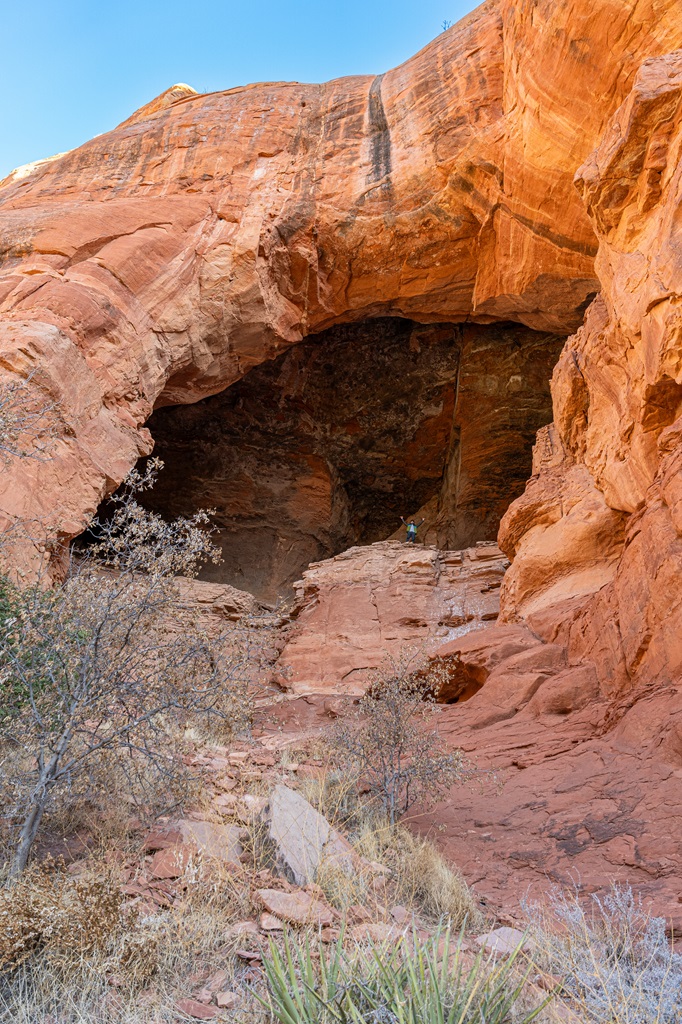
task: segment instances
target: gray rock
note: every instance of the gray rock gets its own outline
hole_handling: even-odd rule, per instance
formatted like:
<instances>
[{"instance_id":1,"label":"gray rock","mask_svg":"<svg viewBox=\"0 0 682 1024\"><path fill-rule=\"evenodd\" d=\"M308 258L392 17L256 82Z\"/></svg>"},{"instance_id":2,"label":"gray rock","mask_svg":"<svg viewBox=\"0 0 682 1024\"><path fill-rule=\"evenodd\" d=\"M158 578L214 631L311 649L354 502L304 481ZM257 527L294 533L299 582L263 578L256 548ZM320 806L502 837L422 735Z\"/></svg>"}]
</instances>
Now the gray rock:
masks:
<instances>
[{"instance_id":1,"label":"gray rock","mask_svg":"<svg viewBox=\"0 0 682 1024\"><path fill-rule=\"evenodd\" d=\"M270 829L270 836L276 845L280 869L290 876L297 885L304 886L316 880L318 870L322 864L332 864L351 875L355 870L358 858L347 840L334 830L326 818L318 812L301 795L285 786L279 784L273 791L266 814Z\"/></svg>"}]
</instances>

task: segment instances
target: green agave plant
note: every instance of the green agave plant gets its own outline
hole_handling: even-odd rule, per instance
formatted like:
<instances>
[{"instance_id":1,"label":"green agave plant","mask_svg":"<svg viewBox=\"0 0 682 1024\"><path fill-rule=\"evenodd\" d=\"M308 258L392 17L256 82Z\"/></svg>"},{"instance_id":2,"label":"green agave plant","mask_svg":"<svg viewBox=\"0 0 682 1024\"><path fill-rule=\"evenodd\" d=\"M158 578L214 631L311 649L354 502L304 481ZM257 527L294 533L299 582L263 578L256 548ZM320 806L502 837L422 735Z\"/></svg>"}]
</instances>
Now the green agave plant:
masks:
<instances>
[{"instance_id":1,"label":"green agave plant","mask_svg":"<svg viewBox=\"0 0 682 1024\"><path fill-rule=\"evenodd\" d=\"M273 942L265 962L269 1001L261 1000L280 1024L508 1024L528 976L516 967L521 947L502 962L479 954L472 965L465 966L461 945L462 933L452 945L450 927L444 927L426 942L419 942L416 935L391 945L346 945L343 934L327 949L309 939L299 940L286 933L282 952ZM525 1015L516 1010L513 1024L530 1024L550 1000L551 996Z\"/></svg>"}]
</instances>

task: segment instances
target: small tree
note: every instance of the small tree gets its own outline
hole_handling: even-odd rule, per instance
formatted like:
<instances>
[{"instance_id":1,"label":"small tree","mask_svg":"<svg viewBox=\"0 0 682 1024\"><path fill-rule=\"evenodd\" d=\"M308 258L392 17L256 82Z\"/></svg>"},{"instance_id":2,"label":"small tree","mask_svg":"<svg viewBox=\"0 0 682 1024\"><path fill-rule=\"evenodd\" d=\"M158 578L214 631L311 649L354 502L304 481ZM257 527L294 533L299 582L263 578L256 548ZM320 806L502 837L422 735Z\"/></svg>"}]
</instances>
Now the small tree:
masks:
<instances>
[{"instance_id":1,"label":"small tree","mask_svg":"<svg viewBox=\"0 0 682 1024\"><path fill-rule=\"evenodd\" d=\"M161 464L152 460L144 476L134 471L115 500L113 517L92 523L95 547L72 562L64 584L50 589L37 584L23 589L3 579L0 586L0 740L4 754L1 774L6 819L17 830L11 872L15 877L24 870L46 809L61 796L85 796L104 791L113 767L127 779L129 795L144 785L150 772L172 789L185 770L175 742L184 722L196 715L244 715L244 689L239 672L242 662L204 634L189 608L182 607L174 580L178 574L193 576L203 561L218 558L206 528L207 513L169 523L141 508L134 495L153 484ZM235 695L234 705L226 713L224 691L229 686Z\"/></svg>"},{"instance_id":2,"label":"small tree","mask_svg":"<svg viewBox=\"0 0 682 1024\"><path fill-rule=\"evenodd\" d=\"M405 656L397 661L390 661L387 669L376 675L352 718L338 727L332 740L332 757L341 766L352 766L380 800L392 825L418 800L435 801L453 785L473 777L474 769L459 750L447 752L437 731L428 727L435 710L437 683L414 656Z\"/></svg>"}]
</instances>

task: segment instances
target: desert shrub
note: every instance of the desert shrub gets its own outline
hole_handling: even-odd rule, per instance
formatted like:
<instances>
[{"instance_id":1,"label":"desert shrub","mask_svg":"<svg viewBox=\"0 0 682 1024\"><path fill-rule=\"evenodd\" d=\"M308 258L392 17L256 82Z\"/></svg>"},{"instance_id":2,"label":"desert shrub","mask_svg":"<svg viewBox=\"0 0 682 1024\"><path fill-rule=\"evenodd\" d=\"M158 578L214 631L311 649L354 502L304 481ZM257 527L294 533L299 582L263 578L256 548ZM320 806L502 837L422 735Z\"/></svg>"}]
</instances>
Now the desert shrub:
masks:
<instances>
[{"instance_id":1,"label":"desert shrub","mask_svg":"<svg viewBox=\"0 0 682 1024\"><path fill-rule=\"evenodd\" d=\"M629 886L614 885L606 895L592 895L586 906L575 892L553 891L545 908L535 905L526 907L538 956L547 970L560 979L564 992L580 1010L580 1019L595 1024L679 1024L682 1020L682 956L674 951L666 935L665 920L651 916Z\"/></svg>"},{"instance_id":2,"label":"desert shrub","mask_svg":"<svg viewBox=\"0 0 682 1024\"><path fill-rule=\"evenodd\" d=\"M459 942L452 943L450 930L446 928L422 944L415 938L389 945L350 945L342 937L328 948L285 936L283 952L272 943L265 964L271 1011L280 1024L360 1024L366 1022L373 1024L483 1024L507 1024L523 990L526 976L517 969L518 951L506 960L493 962L480 955L467 967ZM547 1001L530 1011L516 1016L517 1024L530 1024Z\"/></svg>"},{"instance_id":3,"label":"desert shrub","mask_svg":"<svg viewBox=\"0 0 682 1024\"><path fill-rule=\"evenodd\" d=\"M204 633L190 608L184 607L174 580L178 573L191 577L203 561L217 556L205 527L205 513L168 523L141 508L135 494L153 484L160 465L152 462L143 476L135 471L116 500L113 516L92 526L96 541L88 556L75 561L61 586L18 586L5 579L0 590L0 678L0 762L5 822L13 836L12 875L18 875L25 867L46 810L67 801L107 799L115 779L122 795L141 804L162 791L171 804L179 801L188 772L181 757L183 728L203 717L230 715L238 728L246 718L246 690L239 671L247 657L240 651L227 656L224 646Z\"/></svg>"},{"instance_id":4,"label":"desert shrub","mask_svg":"<svg viewBox=\"0 0 682 1024\"><path fill-rule=\"evenodd\" d=\"M4 379L0 384L0 462L7 463L16 458L42 459L48 457L54 442L59 418L53 403L49 401L37 382L34 373L25 378Z\"/></svg>"},{"instance_id":5,"label":"desert shrub","mask_svg":"<svg viewBox=\"0 0 682 1024\"><path fill-rule=\"evenodd\" d=\"M106 948L123 927L123 898L118 887L111 878L106 876L81 879L74 879L42 865L28 870L15 885L0 890L0 972L14 969L39 951L47 951L54 956L76 958Z\"/></svg>"},{"instance_id":6,"label":"desert shrub","mask_svg":"<svg viewBox=\"0 0 682 1024\"><path fill-rule=\"evenodd\" d=\"M460 751L446 751L437 730L426 728L435 713L434 681L416 657L407 655L396 661L390 660L387 668L372 679L367 692L361 699L353 716L338 726L331 738L331 757L340 769L349 769L363 780L382 803L391 825L417 801L434 801L445 794L451 786L473 777L475 770Z\"/></svg>"}]
</instances>

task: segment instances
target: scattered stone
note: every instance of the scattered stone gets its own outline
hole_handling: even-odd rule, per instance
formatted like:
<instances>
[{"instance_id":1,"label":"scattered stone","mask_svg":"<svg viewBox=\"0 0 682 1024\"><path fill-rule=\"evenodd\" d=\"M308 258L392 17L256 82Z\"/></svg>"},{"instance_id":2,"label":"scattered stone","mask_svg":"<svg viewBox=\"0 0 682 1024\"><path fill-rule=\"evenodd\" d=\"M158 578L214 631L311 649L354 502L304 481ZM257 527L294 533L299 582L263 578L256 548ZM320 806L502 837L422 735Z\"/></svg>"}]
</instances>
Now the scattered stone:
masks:
<instances>
[{"instance_id":1,"label":"scattered stone","mask_svg":"<svg viewBox=\"0 0 682 1024\"><path fill-rule=\"evenodd\" d=\"M268 805L268 797L258 796L246 794L241 798L241 802L244 808L248 811L250 815L258 815L262 813Z\"/></svg>"},{"instance_id":2,"label":"scattered stone","mask_svg":"<svg viewBox=\"0 0 682 1024\"><path fill-rule=\"evenodd\" d=\"M237 949L234 954L241 959L249 963L262 962L262 954L260 951L256 951L241 949Z\"/></svg>"},{"instance_id":3,"label":"scattered stone","mask_svg":"<svg viewBox=\"0 0 682 1024\"><path fill-rule=\"evenodd\" d=\"M255 922L251 920L244 920L229 926L224 933L226 939L237 937L241 938L250 935L258 937L258 928Z\"/></svg>"},{"instance_id":4,"label":"scattered stone","mask_svg":"<svg viewBox=\"0 0 682 1024\"><path fill-rule=\"evenodd\" d=\"M503 927L477 937L476 942L481 948L487 952L503 955L508 955L514 952L522 943L526 937L525 933L515 928L507 927Z\"/></svg>"},{"instance_id":5,"label":"scattered stone","mask_svg":"<svg viewBox=\"0 0 682 1024\"><path fill-rule=\"evenodd\" d=\"M184 998L177 1001L175 1006L177 1010L197 1020L212 1020L219 1016L219 1010L214 1007L205 1005L192 998Z\"/></svg>"},{"instance_id":6,"label":"scattered stone","mask_svg":"<svg viewBox=\"0 0 682 1024\"><path fill-rule=\"evenodd\" d=\"M248 751L233 751L229 753L228 758L230 765L237 767L242 766L247 760L249 756Z\"/></svg>"},{"instance_id":7,"label":"scattered stone","mask_svg":"<svg viewBox=\"0 0 682 1024\"><path fill-rule=\"evenodd\" d=\"M282 931L284 927L283 923L279 918L269 913L265 912L261 914L260 921L260 927L262 931L271 932Z\"/></svg>"},{"instance_id":8,"label":"scattered stone","mask_svg":"<svg viewBox=\"0 0 682 1024\"><path fill-rule=\"evenodd\" d=\"M175 826L173 827L160 827L151 831L145 838L143 842L143 848L145 852L151 853L162 850L181 845L183 841L183 834L179 827Z\"/></svg>"},{"instance_id":9,"label":"scattered stone","mask_svg":"<svg viewBox=\"0 0 682 1024\"><path fill-rule=\"evenodd\" d=\"M232 791L237 787L238 783L236 779L228 776L224 776L213 780L216 786L225 791Z\"/></svg>"},{"instance_id":10,"label":"scattered stone","mask_svg":"<svg viewBox=\"0 0 682 1024\"><path fill-rule=\"evenodd\" d=\"M162 878L173 879L182 877L187 869L195 854L195 850L189 846L184 844L166 848L158 851L152 859L149 869L150 877L155 878Z\"/></svg>"},{"instance_id":11,"label":"scattered stone","mask_svg":"<svg viewBox=\"0 0 682 1024\"><path fill-rule=\"evenodd\" d=\"M222 1009L231 1009L235 1007L239 1001L239 996L235 992L226 990L217 993L215 997L215 1001L218 1007Z\"/></svg>"},{"instance_id":12,"label":"scattered stone","mask_svg":"<svg viewBox=\"0 0 682 1024\"><path fill-rule=\"evenodd\" d=\"M335 919L331 909L310 894L302 891L287 893L271 889L259 889L256 894L270 913L288 922L301 925L311 924L320 927L331 925Z\"/></svg>"},{"instance_id":13,"label":"scattered stone","mask_svg":"<svg viewBox=\"0 0 682 1024\"><path fill-rule=\"evenodd\" d=\"M407 910L403 905L397 905L391 908L390 913L391 916L396 923L401 926L412 923L414 919L414 915Z\"/></svg>"},{"instance_id":14,"label":"scattered stone","mask_svg":"<svg viewBox=\"0 0 682 1024\"><path fill-rule=\"evenodd\" d=\"M223 862L237 864L243 849L239 841L239 829L233 825L218 824L204 820L188 820L181 823L181 828L186 841L192 841L203 855Z\"/></svg>"}]
</instances>

